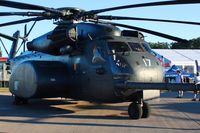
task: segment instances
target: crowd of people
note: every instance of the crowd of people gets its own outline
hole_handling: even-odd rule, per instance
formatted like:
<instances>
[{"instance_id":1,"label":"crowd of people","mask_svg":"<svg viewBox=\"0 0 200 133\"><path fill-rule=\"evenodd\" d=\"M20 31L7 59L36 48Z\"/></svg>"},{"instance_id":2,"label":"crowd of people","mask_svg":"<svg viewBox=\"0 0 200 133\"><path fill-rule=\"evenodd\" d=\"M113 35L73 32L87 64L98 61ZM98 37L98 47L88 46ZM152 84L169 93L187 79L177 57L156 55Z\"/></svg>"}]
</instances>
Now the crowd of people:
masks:
<instances>
[{"instance_id":1,"label":"crowd of people","mask_svg":"<svg viewBox=\"0 0 200 133\"><path fill-rule=\"evenodd\" d=\"M197 90L199 90L198 86L200 86L200 77L199 72L195 75L194 80L194 81L196 88L196 90L194 90L194 95L192 99L192 101L196 101L199 100L200 102L200 92ZM182 77L184 76L182 75L180 70L175 71L177 72L176 83L189 83L189 78L185 77L187 78ZM178 91L178 94L176 98L182 98L183 96L183 89L180 88Z\"/></svg>"},{"instance_id":2,"label":"crowd of people","mask_svg":"<svg viewBox=\"0 0 200 133\"><path fill-rule=\"evenodd\" d=\"M197 75L195 77L194 81L196 86L196 90L194 92L194 96L192 100L192 101L196 101L197 99L197 95L199 95L198 86L199 84L200 86L200 76L198 72ZM200 100L200 95L199 97L199 102Z\"/></svg>"}]
</instances>

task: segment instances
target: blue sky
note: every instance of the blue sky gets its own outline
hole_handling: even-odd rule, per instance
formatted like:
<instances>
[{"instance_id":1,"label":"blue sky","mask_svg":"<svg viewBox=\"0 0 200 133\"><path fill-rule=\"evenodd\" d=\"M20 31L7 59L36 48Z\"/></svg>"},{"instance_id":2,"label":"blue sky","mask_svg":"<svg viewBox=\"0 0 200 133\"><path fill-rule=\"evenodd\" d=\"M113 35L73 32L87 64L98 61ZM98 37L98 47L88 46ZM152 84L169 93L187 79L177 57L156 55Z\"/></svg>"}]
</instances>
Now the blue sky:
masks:
<instances>
[{"instance_id":1,"label":"blue sky","mask_svg":"<svg viewBox=\"0 0 200 133\"><path fill-rule=\"evenodd\" d=\"M180 5L152 7L139 8L122 10L114 11L110 12L102 13L102 15L112 15L125 16L140 17L144 17L162 19L171 19L189 21L193 21L200 22L199 11L200 13L200 4L190 5ZM34 0L15 0L15 1L28 3L40 5L50 7L56 8L63 7L78 7L87 10L100 9L109 7L125 5L159 1L160 0L40 0L42 1ZM186 39L190 39L200 37L200 26L187 25L183 24L159 23L155 22L139 21L118 21L116 22L127 24L144 28L146 28L164 33L172 35ZM30 41L38 36L43 34L53 29L55 26L52 21L42 21L37 23L35 27L29 37L29 41ZM17 30L21 30L21 35L23 35L23 30L24 24L19 24L21 25L9 26L0 28L0 32L6 34L11 35ZM144 33L146 41L155 42L173 42L170 40L158 37ZM0 23L16 20L23 19L26 17L18 17L15 16L11 17L1 17ZM0 7L0 12L20 11L21 10L10 8ZM3 39L3 41L9 50L11 42ZM5 52L0 44L1 48L3 52L3 56L7 56ZM29 29L32 23L28 23L28 27Z\"/></svg>"}]
</instances>

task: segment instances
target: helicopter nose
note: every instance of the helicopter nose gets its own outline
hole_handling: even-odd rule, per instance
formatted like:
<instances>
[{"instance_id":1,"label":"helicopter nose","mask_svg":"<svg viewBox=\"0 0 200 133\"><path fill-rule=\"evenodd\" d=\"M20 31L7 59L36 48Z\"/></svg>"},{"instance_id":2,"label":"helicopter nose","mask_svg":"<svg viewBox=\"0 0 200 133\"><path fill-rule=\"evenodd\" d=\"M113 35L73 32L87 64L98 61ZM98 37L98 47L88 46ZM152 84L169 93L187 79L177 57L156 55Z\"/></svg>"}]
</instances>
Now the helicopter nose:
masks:
<instances>
[{"instance_id":1,"label":"helicopter nose","mask_svg":"<svg viewBox=\"0 0 200 133\"><path fill-rule=\"evenodd\" d=\"M119 72L115 73L113 78L117 80L123 80L133 82L162 82L163 80L164 71L162 66L158 60L153 56L148 53L132 53L128 56L126 56L120 57L119 62L116 62L116 66L118 67Z\"/></svg>"},{"instance_id":2,"label":"helicopter nose","mask_svg":"<svg viewBox=\"0 0 200 133\"><path fill-rule=\"evenodd\" d=\"M162 66L158 60L153 56L148 54L142 54L140 55L131 55L132 59L130 58L129 57L128 61L131 67L133 72L130 78L130 81L135 82L161 82L163 81L163 77L164 71Z\"/></svg>"}]
</instances>

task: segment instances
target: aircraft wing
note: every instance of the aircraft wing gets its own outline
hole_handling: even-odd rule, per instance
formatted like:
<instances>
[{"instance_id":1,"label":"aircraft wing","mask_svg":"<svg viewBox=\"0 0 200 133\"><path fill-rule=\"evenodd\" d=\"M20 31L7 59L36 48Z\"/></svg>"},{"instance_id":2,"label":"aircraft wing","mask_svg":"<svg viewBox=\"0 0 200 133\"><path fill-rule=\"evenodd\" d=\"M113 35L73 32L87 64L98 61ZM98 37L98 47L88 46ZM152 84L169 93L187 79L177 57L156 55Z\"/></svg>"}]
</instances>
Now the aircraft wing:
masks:
<instances>
[{"instance_id":1,"label":"aircraft wing","mask_svg":"<svg viewBox=\"0 0 200 133\"><path fill-rule=\"evenodd\" d=\"M127 82L125 83L117 83L116 86L117 88L126 90L130 89L141 90L168 90L177 91L181 89L183 89L185 91L189 91L200 90L200 84L197 86L193 83L194 84L190 83L154 83L138 82Z\"/></svg>"}]
</instances>

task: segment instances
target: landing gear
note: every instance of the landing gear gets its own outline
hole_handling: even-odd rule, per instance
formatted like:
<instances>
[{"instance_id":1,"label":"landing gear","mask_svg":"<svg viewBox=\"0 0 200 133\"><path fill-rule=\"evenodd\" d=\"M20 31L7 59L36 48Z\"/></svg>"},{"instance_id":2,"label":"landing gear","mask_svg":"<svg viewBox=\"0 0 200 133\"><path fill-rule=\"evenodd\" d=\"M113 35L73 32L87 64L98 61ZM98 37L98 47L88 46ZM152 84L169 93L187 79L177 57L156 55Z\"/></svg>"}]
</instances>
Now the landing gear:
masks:
<instances>
[{"instance_id":1,"label":"landing gear","mask_svg":"<svg viewBox=\"0 0 200 133\"><path fill-rule=\"evenodd\" d=\"M149 117L151 112L150 105L148 103L144 102L143 103L142 109L143 111L142 118L148 118Z\"/></svg>"},{"instance_id":2,"label":"landing gear","mask_svg":"<svg viewBox=\"0 0 200 133\"><path fill-rule=\"evenodd\" d=\"M140 102L136 101L138 102L133 102L129 105L128 110L129 117L132 119L133 119L148 118L150 115L150 108L148 104L148 103L142 101Z\"/></svg>"},{"instance_id":3,"label":"landing gear","mask_svg":"<svg viewBox=\"0 0 200 133\"><path fill-rule=\"evenodd\" d=\"M28 99L23 98L16 96L14 98L13 104L17 105L28 104Z\"/></svg>"},{"instance_id":4,"label":"landing gear","mask_svg":"<svg viewBox=\"0 0 200 133\"><path fill-rule=\"evenodd\" d=\"M140 119L142 116L142 112L143 114L142 110L143 111L141 106L142 105L135 102L133 102L129 105L128 109L128 113L130 118L133 119Z\"/></svg>"}]
</instances>

